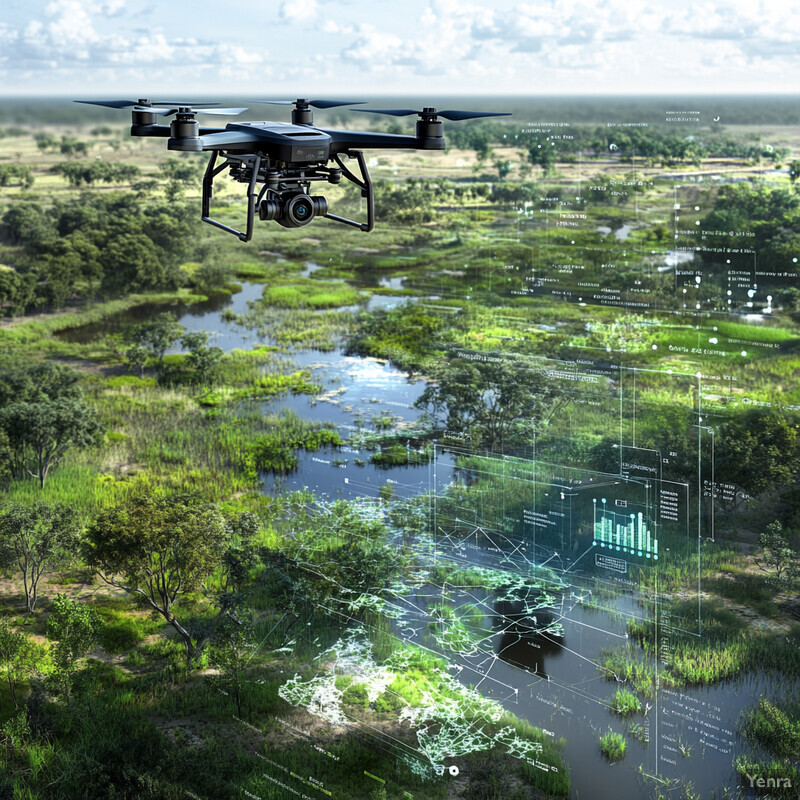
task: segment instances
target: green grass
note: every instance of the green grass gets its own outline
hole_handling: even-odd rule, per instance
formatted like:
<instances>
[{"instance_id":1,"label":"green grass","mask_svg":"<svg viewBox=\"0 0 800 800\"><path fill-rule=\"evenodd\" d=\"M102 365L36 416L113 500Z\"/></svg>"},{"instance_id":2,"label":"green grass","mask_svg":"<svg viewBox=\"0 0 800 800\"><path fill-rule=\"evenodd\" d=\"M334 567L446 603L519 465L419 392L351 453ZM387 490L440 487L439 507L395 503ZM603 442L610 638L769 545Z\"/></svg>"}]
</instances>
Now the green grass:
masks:
<instances>
[{"instance_id":1,"label":"green grass","mask_svg":"<svg viewBox=\"0 0 800 800\"><path fill-rule=\"evenodd\" d=\"M743 755L736 759L736 769L743 787L750 787L753 779L753 785L760 789L767 789L769 797L775 800L797 800L797 786L800 786L800 768L775 760L759 760Z\"/></svg>"},{"instance_id":2,"label":"green grass","mask_svg":"<svg viewBox=\"0 0 800 800\"><path fill-rule=\"evenodd\" d=\"M600 736L599 741L600 750L604 757L613 764L623 759L626 753L627 743L624 737L620 734L609 730L608 732Z\"/></svg>"},{"instance_id":3,"label":"green grass","mask_svg":"<svg viewBox=\"0 0 800 800\"><path fill-rule=\"evenodd\" d=\"M130 613L132 607L130 601L126 598L114 600L109 598L92 604L97 610L103 622L103 626L100 632L99 643L109 654L125 653L131 650L147 636L151 634L161 633L164 627L164 621L160 618L156 619L145 617L140 614L135 616Z\"/></svg>"},{"instance_id":4,"label":"green grass","mask_svg":"<svg viewBox=\"0 0 800 800\"><path fill-rule=\"evenodd\" d=\"M800 703L775 703L762 696L756 706L743 714L740 722L747 738L765 748L770 755L779 758L800 759Z\"/></svg>"},{"instance_id":5,"label":"green grass","mask_svg":"<svg viewBox=\"0 0 800 800\"><path fill-rule=\"evenodd\" d=\"M266 287L263 293L263 304L285 309L327 309L356 304L367 297L368 293L358 290L343 282L322 282L311 279L297 279L286 285Z\"/></svg>"},{"instance_id":6,"label":"green grass","mask_svg":"<svg viewBox=\"0 0 800 800\"><path fill-rule=\"evenodd\" d=\"M792 678L800 677L800 660L797 656L797 643L800 639L800 624L795 624L788 635L762 633L737 614L724 607L720 601L704 601L702 607L702 636L682 635L678 630L697 631L697 600L675 601L670 602L668 610L671 624L675 629L670 658L660 677L662 686L708 685L742 674L766 670ZM654 675L652 668L637 664L637 657L629 647L628 651L617 651L605 654L603 665L609 676L621 673L623 678L633 680L637 691L653 685ZM655 644L655 627L652 621L628 620L628 634L640 647L645 659L652 663Z\"/></svg>"},{"instance_id":7,"label":"green grass","mask_svg":"<svg viewBox=\"0 0 800 800\"><path fill-rule=\"evenodd\" d=\"M641 712L642 708L640 700L632 693L624 689L617 690L611 702L611 710L615 713L623 717L632 715Z\"/></svg>"}]
</instances>

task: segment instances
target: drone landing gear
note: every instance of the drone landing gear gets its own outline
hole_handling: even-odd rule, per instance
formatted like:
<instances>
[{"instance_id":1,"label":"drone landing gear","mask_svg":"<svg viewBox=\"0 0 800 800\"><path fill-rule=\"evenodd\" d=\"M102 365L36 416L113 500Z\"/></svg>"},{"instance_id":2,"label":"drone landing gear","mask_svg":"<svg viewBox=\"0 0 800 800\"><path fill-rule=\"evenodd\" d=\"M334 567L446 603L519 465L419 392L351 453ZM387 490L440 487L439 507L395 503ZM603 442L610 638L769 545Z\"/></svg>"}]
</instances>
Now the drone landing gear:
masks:
<instances>
[{"instance_id":1,"label":"drone landing gear","mask_svg":"<svg viewBox=\"0 0 800 800\"><path fill-rule=\"evenodd\" d=\"M247 209L246 232L241 231L210 218L210 202L213 195L213 184L214 178L232 163L227 160L219 166L215 166L218 152L213 150L202 181L202 211L201 220L236 236L242 241L247 242L252 238L256 207L259 195L256 189L261 163L261 157L257 155L239 157L247 165L251 172L247 195Z\"/></svg>"},{"instance_id":2,"label":"drone landing gear","mask_svg":"<svg viewBox=\"0 0 800 800\"><path fill-rule=\"evenodd\" d=\"M361 223L326 212L325 217L341 223L356 227L365 232L371 231L374 226L374 192L362 151L352 151L345 153L350 157L355 157L358 163L362 178L359 178L343 164L338 154L332 157L345 177L361 189L361 196L367 200L367 223Z\"/></svg>"},{"instance_id":3,"label":"drone landing gear","mask_svg":"<svg viewBox=\"0 0 800 800\"><path fill-rule=\"evenodd\" d=\"M374 228L374 190L362 151L353 150L343 153L358 161L360 178L344 164L338 154L331 156L339 168L333 169L323 166L307 167L297 170L262 170L262 157L258 155L237 155L217 165L218 151L212 151L202 182L202 221L234 235L244 242L250 241L253 233L255 218L265 194L279 200L284 196L292 198L302 193L306 194L310 181L326 181L330 183L338 183L342 175L360 188L362 197L367 201L367 222L359 222L327 212L327 204L323 198L315 198L323 202L317 206L325 211L319 216L369 232ZM210 203L213 196L213 179L228 167L233 167L238 180L248 183L246 221L246 230L242 231L210 218ZM284 227L298 227L311 221L313 215L303 222L296 221ZM265 183L261 189L257 190L258 183ZM277 218L270 213L269 219Z\"/></svg>"}]
</instances>

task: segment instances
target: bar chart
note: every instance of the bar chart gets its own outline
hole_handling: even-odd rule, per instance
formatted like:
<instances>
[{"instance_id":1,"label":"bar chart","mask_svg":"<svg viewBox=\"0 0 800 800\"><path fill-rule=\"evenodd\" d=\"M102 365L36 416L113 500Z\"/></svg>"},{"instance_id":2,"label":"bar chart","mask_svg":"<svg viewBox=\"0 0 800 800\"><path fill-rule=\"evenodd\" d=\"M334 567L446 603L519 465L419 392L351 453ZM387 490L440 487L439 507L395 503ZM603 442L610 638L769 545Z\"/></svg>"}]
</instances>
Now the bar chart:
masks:
<instances>
[{"instance_id":1,"label":"bar chart","mask_svg":"<svg viewBox=\"0 0 800 800\"><path fill-rule=\"evenodd\" d=\"M608 510L606 498L602 498L599 508L596 497L593 501L593 544L610 549L658 561L658 540L650 528L642 512L634 513L621 513Z\"/></svg>"}]
</instances>

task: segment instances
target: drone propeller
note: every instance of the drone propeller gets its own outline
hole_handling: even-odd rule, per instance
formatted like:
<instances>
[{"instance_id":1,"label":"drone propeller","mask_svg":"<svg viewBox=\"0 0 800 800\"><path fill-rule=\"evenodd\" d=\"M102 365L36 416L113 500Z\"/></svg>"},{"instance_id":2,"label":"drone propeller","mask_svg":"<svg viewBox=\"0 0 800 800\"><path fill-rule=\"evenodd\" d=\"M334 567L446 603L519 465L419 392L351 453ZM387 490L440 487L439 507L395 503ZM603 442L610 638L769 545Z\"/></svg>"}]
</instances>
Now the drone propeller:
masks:
<instances>
[{"instance_id":1,"label":"drone propeller","mask_svg":"<svg viewBox=\"0 0 800 800\"><path fill-rule=\"evenodd\" d=\"M177 113L193 115L199 113L218 115L237 115L247 110L247 108L220 108L218 103L186 103L172 101L152 103L145 101L114 100L104 101L88 101L78 100L74 102L118 109L129 109L135 112L141 112L165 116Z\"/></svg>"},{"instance_id":2,"label":"drone propeller","mask_svg":"<svg viewBox=\"0 0 800 800\"><path fill-rule=\"evenodd\" d=\"M446 110L438 111L434 108L423 108L422 110L404 109L351 109L356 112L382 114L396 116L405 116L418 115L425 120L430 120L440 117L454 121L485 117L502 116L506 116L511 115L510 112L479 112L456 110Z\"/></svg>"},{"instance_id":3,"label":"drone propeller","mask_svg":"<svg viewBox=\"0 0 800 800\"><path fill-rule=\"evenodd\" d=\"M321 109L326 109L331 108L365 103L366 101L321 100L314 100L298 99L296 100L255 100L250 102L279 105L294 105L298 108L306 108L310 106Z\"/></svg>"}]
</instances>

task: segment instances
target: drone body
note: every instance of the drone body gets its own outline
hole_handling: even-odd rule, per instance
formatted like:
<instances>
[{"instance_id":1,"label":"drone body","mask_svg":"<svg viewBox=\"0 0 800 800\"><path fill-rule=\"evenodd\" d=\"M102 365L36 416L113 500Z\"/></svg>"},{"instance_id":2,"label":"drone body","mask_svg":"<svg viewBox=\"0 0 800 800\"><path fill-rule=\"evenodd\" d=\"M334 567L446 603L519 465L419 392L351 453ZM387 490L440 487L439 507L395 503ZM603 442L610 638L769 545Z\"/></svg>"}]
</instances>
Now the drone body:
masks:
<instances>
[{"instance_id":1,"label":"drone body","mask_svg":"<svg viewBox=\"0 0 800 800\"><path fill-rule=\"evenodd\" d=\"M130 109L132 113L131 136L167 137L167 150L211 153L202 186L202 220L248 242L252 237L256 214L263 220L273 220L285 227L302 227L319 216L369 232L374 226L374 192L363 154L363 149L398 149L443 150L445 146L441 118L456 120L505 115L492 112L438 111L431 107L417 111L409 109L362 109L369 112L397 116L417 115L416 136L315 128L311 107L326 108L356 104L361 101L299 100L293 101L260 101L275 104L293 104L292 122L230 123L223 128L202 126L196 121L195 114L237 115L247 108L219 108L214 104L195 104L140 101L76 101L120 109ZM234 180L247 184L247 220L244 232L209 217L214 178L226 169ZM343 177L358 186L367 203L366 221L359 222L330 213L325 196L309 194L312 182L340 183ZM343 156L356 160L360 174L356 174L342 161ZM158 125L157 116L176 114L170 125Z\"/></svg>"}]
</instances>

